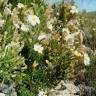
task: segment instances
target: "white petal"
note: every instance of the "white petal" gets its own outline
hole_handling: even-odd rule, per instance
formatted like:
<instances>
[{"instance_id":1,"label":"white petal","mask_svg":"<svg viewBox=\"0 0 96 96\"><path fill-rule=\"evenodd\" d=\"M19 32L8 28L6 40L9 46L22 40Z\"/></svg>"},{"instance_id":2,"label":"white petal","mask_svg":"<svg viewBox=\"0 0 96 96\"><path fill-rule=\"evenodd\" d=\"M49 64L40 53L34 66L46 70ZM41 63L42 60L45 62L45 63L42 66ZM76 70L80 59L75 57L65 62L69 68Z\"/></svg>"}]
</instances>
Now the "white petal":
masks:
<instances>
[{"instance_id":1,"label":"white petal","mask_svg":"<svg viewBox=\"0 0 96 96\"><path fill-rule=\"evenodd\" d=\"M90 63L90 59L87 53L84 53L84 63L85 65L89 65Z\"/></svg>"},{"instance_id":2,"label":"white petal","mask_svg":"<svg viewBox=\"0 0 96 96\"><path fill-rule=\"evenodd\" d=\"M18 3L17 7L19 8L23 8L25 6L21 3Z\"/></svg>"},{"instance_id":3,"label":"white petal","mask_svg":"<svg viewBox=\"0 0 96 96\"><path fill-rule=\"evenodd\" d=\"M38 38L38 40L42 40L42 39L46 38L46 34L42 33L44 34L41 34Z\"/></svg>"},{"instance_id":4,"label":"white petal","mask_svg":"<svg viewBox=\"0 0 96 96\"><path fill-rule=\"evenodd\" d=\"M24 31L28 31L29 30L27 25L22 24L21 26L21 30Z\"/></svg>"},{"instance_id":5,"label":"white petal","mask_svg":"<svg viewBox=\"0 0 96 96\"><path fill-rule=\"evenodd\" d=\"M0 27L3 27L4 21L5 20L0 20Z\"/></svg>"},{"instance_id":6,"label":"white petal","mask_svg":"<svg viewBox=\"0 0 96 96\"><path fill-rule=\"evenodd\" d=\"M5 94L4 93L0 93L0 96L5 96Z\"/></svg>"}]
</instances>

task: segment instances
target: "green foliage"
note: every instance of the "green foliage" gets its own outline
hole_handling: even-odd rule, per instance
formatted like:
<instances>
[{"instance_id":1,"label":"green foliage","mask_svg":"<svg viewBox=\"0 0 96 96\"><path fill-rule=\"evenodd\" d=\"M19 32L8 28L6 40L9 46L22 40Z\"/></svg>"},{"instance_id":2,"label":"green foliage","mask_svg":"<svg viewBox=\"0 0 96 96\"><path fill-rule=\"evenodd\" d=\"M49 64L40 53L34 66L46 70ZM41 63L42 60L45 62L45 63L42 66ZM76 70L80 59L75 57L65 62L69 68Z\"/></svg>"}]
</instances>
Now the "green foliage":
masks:
<instances>
[{"instance_id":1,"label":"green foliage","mask_svg":"<svg viewBox=\"0 0 96 96\"><path fill-rule=\"evenodd\" d=\"M30 0L30 2L27 0L26 1L24 0L19 1L15 0L9 0L8 3L12 3L12 8L10 9L13 14L14 15L8 13L8 14L4 12L5 9L2 10L2 15L0 18L5 20L3 27L0 28L0 80L2 84L9 82L7 81L12 81L15 83L16 91L18 95L19 96L37 96L39 90L43 89L48 86L49 86L49 81L48 79L46 67L43 60L44 60L44 55L37 52L33 50L34 44L38 42L38 36L40 32L45 30L46 26L42 28L45 24L46 17L45 19L44 12L46 11L46 7L42 1L34 1ZM33 28L29 30L32 32L25 32L20 29L16 28L14 25L16 22L17 24L19 20L23 23L27 22L26 21L25 17L27 16L24 14L32 14L34 13L40 17L40 20L41 24L34 27L31 27ZM29 5L22 10L20 10L17 8L17 4L20 2L24 4L28 4ZM37 68L35 69L34 61L39 62ZM24 18L21 17L24 15ZM32 4L29 3L31 2ZM32 13L30 12L34 12Z\"/></svg>"},{"instance_id":2,"label":"green foliage","mask_svg":"<svg viewBox=\"0 0 96 96\"><path fill-rule=\"evenodd\" d=\"M21 50L21 48L17 45L19 44L17 44L13 42L12 42L10 46L10 44L6 45L6 46L3 52L1 49L0 52L1 50L0 55L0 65L1 63L0 68L3 68L1 69L0 69L2 73L2 76L1 77L5 80L10 80L12 73L15 69L20 69L20 66L24 66L24 58L19 55L18 55Z\"/></svg>"}]
</instances>

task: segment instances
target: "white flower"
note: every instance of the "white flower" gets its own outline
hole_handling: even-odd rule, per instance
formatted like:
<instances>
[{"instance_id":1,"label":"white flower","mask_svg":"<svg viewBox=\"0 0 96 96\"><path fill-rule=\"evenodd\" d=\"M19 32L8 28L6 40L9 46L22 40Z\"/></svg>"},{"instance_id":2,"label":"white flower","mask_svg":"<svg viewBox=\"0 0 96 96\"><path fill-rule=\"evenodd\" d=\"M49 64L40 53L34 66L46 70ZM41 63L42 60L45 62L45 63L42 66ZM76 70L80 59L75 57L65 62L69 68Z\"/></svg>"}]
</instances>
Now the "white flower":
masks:
<instances>
[{"instance_id":1,"label":"white flower","mask_svg":"<svg viewBox=\"0 0 96 96\"><path fill-rule=\"evenodd\" d=\"M22 24L21 25L21 30L26 32L27 31L29 30L28 25Z\"/></svg>"},{"instance_id":2,"label":"white flower","mask_svg":"<svg viewBox=\"0 0 96 96\"><path fill-rule=\"evenodd\" d=\"M20 3L19 2L17 6L19 9L24 8L24 4Z\"/></svg>"},{"instance_id":3,"label":"white flower","mask_svg":"<svg viewBox=\"0 0 96 96\"><path fill-rule=\"evenodd\" d=\"M46 38L45 39L49 42L50 42L52 34L51 36L50 32L49 34L46 34Z\"/></svg>"},{"instance_id":4,"label":"white flower","mask_svg":"<svg viewBox=\"0 0 96 96\"><path fill-rule=\"evenodd\" d=\"M6 6L10 9L12 8L12 4L10 3Z\"/></svg>"},{"instance_id":5,"label":"white flower","mask_svg":"<svg viewBox=\"0 0 96 96\"><path fill-rule=\"evenodd\" d=\"M72 52L74 53L73 54L78 57L81 57L83 55L81 53L76 50Z\"/></svg>"},{"instance_id":6,"label":"white flower","mask_svg":"<svg viewBox=\"0 0 96 96\"><path fill-rule=\"evenodd\" d=\"M43 45L41 45L37 43L37 44L34 45L34 51L38 51L37 52L42 54L42 52L44 48L41 46Z\"/></svg>"},{"instance_id":7,"label":"white flower","mask_svg":"<svg viewBox=\"0 0 96 96\"><path fill-rule=\"evenodd\" d=\"M44 33L43 33L39 35L38 40L42 40L42 39L46 38L46 34Z\"/></svg>"},{"instance_id":8,"label":"white flower","mask_svg":"<svg viewBox=\"0 0 96 96\"><path fill-rule=\"evenodd\" d=\"M0 93L0 96L5 96L5 94L4 93Z\"/></svg>"},{"instance_id":9,"label":"white flower","mask_svg":"<svg viewBox=\"0 0 96 96\"><path fill-rule=\"evenodd\" d=\"M16 74L12 74L11 77L14 78L16 77Z\"/></svg>"},{"instance_id":10,"label":"white flower","mask_svg":"<svg viewBox=\"0 0 96 96\"><path fill-rule=\"evenodd\" d=\"M63 28L62 31L63 32L67 32L68 35L70 33L70 30L67 28Z\"/></svg>"},{"instance_id":11,"label":"white flower","mask_svg":"<svg viewBox=\"0 0 96 96\"><path fill-rule=\"evenodd\" d=\"M46 39L47 42L49 42L51 38L51 34L50 33L46 34L45 33L41 33L38 38L38 40Z\"/></svg>"},{"instance_id":12,"label":"white flower","mask_svg":"<svg viewBox=\"0 0 96 96\"><path fill-rule=\"evenodd\" d=\"M20 24L21 26L22 28L22 25L24 25L21 21L15 22L13 21L13 24L17 29L20 28Z\"/></svg>"},{"instance_id":13,"label":"white flower","mask_svg":"<svg viewBox=\"0 0 96 96\"><path fill-rule=\"evenodd\" d=\"M69 45L73 45L74 43L75 35L76 37L79 33L80 32L76 32L72 34L70 34L67 32L68 33L66 37L65 38L65 39L68 44Z\"/></svg>"},{"instance_id":14,"label":"white flower","mask_svg":"<svg viewBox=\"0 0 96 96\"><path fill-rule=\"evenodd\" d=\"M95 27L94 29L93 27L93 31L96 31Z\"/></svg>"},{"instance_id":15,"label":"white flower","mask_svg":"<svg viewBox=\"0 0 96 96\"><path fill-rule=\"evenodd\" d=\"M40 23L40 21L39 17L38 17L35 15L28 15L27 17L29 22L30 22L32 26L36 26L35 25Z\"/></svg>"},{"instance_id":16,"label":"white flower","mask_svg":"<svg viewBox=\"0 0 96 96\"><path fill-rule=\"evenodd\" d=\"M39 92L38 96L48 96L44 94L46 93L43 91L39 91Z\"/></svg>"},{"instance_id":17,"label":"white flower","mask_svg":"<svg viewBox=\"0 0 96 96\"><path fill-rule=\"evenodd\" d=\"M70 34L66 36L65 39L68 45L73 45L74 43L74 36Z\"/></svg>"},{"instance_id":18,"label":"white flower","mask_svg":"<svg viewBox=\"0 0 96 96\"><path fill-rule=\"evenodd\" d=\"M47 23L48 30L49 28L52 32L53 27L51 23Z\"/></svg>"},{"instance_id":19,"label":"white flower","mask_svg":"<svg viewBox=\"0 0 96 96\"><path fill-rule=\"evenodd\" d=\"M14 26L17 28L19 28L19 24L18 23L14 23Z\"/></svg>"},{"instance_id":20,"label":"white flower","mask_svg":"<svg viewBox=\"0 0 96 96\"><path fill-rule=\"evenodd\" d=\"M39 96L44 96L44 92L42 91L40 91L38 95Z\"/></svg>"},{"instance_id":21,"label":"white flower","mask_svg":"<svg viewBox=\"0 0 96 96\"><path fill-rule=\"evenodd\" d=\"M11 9L7 7L5 7L4 12L6 15L10 15L11 13Z\"/></svg>"},{"instance_id":22,"label":"white flower","mask_svg":"<svg viewBox=\"0 0 96 96\"><path fill-rule=\"evenodd\" d=\"M0 20L0 27L3 27L4 23L4 20Z\"/></svg>"},{"instance_id":23,"label":"white flower","mask_svg":"<svg viewBox=\"0 0 96 96\"><path fill-rule=\"evenodd\" d=\"M72 14L77 13L78 13L78 11L76 7L77 6L72 6L70 11Z\"/></svg>"},{"instance_id":24,"label":"white flower","mask_svg":"<svg viewBox=\"0 0 96 96\"><path fill-rule=\"evenodd\" d=\"M90 59L87 53L84 53L84 63L85 65L89 65L90 63Z\"/></svg>"},{"instance_id":25,"label":"white flower","mask_svg":"<svg viewBox=\"0 0 96 96\"><path fill-rule=\"evenodd\" d=\"M16 26L14 27L19 28L19 24L18 23L13 25Z\"/></svg>"}]
</instances>

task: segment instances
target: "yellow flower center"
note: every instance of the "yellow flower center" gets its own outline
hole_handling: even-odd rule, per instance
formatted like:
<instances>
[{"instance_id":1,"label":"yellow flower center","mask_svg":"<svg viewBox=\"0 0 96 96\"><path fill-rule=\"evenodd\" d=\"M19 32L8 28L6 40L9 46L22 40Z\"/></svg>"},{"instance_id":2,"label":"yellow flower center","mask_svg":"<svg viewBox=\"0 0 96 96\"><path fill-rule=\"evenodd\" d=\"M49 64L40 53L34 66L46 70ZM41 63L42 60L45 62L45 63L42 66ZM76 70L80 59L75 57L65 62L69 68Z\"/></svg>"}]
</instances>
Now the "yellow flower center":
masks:
<instances>
[{"instance_id":1,"label":"yellow flower center","mask_svg":"<svg viewBox=\"0 0 96 96\"><path fill-rule=\"evenodd\" d=\"M32 20L35 20L35 15L33 15L32 18Z\"/></svg>"}]
</instances>

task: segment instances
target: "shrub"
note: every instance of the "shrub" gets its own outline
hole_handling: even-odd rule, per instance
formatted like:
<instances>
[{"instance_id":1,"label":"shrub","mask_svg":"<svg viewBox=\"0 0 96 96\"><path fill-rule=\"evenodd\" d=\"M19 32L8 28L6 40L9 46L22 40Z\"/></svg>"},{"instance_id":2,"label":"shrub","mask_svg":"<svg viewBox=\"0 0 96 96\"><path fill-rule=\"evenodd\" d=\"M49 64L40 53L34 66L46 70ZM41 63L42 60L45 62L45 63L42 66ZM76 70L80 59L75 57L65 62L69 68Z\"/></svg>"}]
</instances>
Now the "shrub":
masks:
<instances>
[{"instance_id":1,"label":"shrub","mask_svg":"<svg viewBox=\"0 0 96 96\"><path fill-rule=\"evenodd\" d=\"M7 3L7 0L5 1L1 4L2 8L2 10L0 20L0 28L1 26L0 33L0 64L1 80L2 84L11 81L15 83L15 88L18 96L37 96L39 90L46 89L44 88L50 87L54 84L59 80L64 79L76 79L77 76L82 74L84 69L83 66L91 64L90 63L90 59L87 53L87 49L88 48L83 45L83 38L81 30L79 28L79 21L78 12L76 7L74 4L64 3L60 5L55 5L58 7L51 8L53 7L50 2L47 6L45 4L43 0L21 0L13 0L9 0Z\"/></svg>"}]
</instances>

